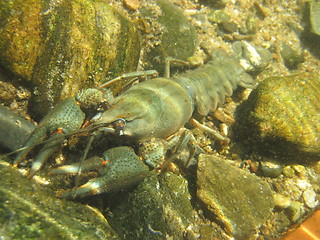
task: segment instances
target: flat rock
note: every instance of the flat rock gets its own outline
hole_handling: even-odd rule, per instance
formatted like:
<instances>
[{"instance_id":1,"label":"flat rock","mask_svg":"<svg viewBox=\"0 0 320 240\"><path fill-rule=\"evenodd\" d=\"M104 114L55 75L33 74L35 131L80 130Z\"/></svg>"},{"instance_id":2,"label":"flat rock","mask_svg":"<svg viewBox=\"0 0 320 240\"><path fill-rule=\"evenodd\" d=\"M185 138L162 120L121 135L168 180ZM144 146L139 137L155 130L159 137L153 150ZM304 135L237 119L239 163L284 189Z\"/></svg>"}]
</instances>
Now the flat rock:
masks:
<instances>
[{"instance_id":1,"label":"flat rock","mask_svg":"<svg viewBox=\"0 0 320 240\"><path fill-rule=\"evenodd\" d=\"M250 239L258 228L266 221L274 205L272 193L267 183L256 176L243 170L233 166L227 161L215 156L200 154L197 173L197 196L204 204L208 211L212 213L218 221L222 223L226 232L230 235L237 239Z\"/></svg>"}]
</instances>

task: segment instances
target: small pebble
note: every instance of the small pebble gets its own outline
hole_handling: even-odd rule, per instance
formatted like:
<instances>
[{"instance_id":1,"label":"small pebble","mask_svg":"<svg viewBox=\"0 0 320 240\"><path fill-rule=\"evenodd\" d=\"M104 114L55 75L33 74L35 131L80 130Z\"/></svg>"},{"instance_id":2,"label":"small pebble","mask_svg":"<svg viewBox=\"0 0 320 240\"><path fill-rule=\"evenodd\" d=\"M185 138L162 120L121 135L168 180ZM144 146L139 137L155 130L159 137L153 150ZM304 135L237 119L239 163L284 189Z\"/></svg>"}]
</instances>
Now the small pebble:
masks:
<instances>
[{"instance_id":1,"label":"small pebble","mask_svg":"<svg viewBox=\"0 0 320 240\"><path fill-rule=\"evenodd\" d=\"M312 185L307 181L302 179L298 179L297 182L297 186L302 190L307 190L307 189L312 187Z\"/></svg>"},{"instance_id":2,"label":"small pebble","mask_svg":"<svg viewBox=\"0 0 320 240\"><path fill-rule=\"evenodd\" d=\"M289 198L282 195L278 193L277 193L273 195L275 204L275 206L279 208L284 209L288 208L291 204L291 200Z\"/></svg>"},{"instance_id":3,"label":"small pebble","mask_svg":"<svg viewBox=\"0 0 320 240\"><path fill-rule=\"evenodd\" d=\"M222 22L220 26L221 26L223 30L227 33L232 33L237 32L238 28L238 26L235 22L229 21L231 22Z\"/></svg>"},{"instance_id":4,"label":"small pebble","mask_svg":"<svg viewBox=\"0 0 320 240\"><path fill-rule=\"evenodd\" d=\"M283 170L283 166L280 165L272 162L261 162L260 165L260 170L263 176L267 177L274 178L278 177L282 172Z\"/></svg>"},{"instance_id":5,"label":"small pebble","mask_svg":"<svg viewBox=\"0 0 320 240\"><path fill-rule=\"evenodd\" d=\"M229 22L231 19L231 17L223 11L221 10L217 10L209 14L208 19L210 21L214 23L216 23Z\"/></svg>"},{"instance_id":6,"label":"small pebble","mask_svg":"<svg viewBox=\"0 0 320 240\"><path fill-rule=\"evenodd\" d=\"M293 178L295 176L295 172L293 168L290 166L286 166L285 168L284 166L283 172L282 172L284 176L291 178Z\"/></svg>"},{"instance_id":7,"label":"small pebble","mask_svg":"<svg viewBox=\"0 0 320 240\"><path fill-rule=\"evenodd\" d=\"M252 34L256 33L256 18L254 16L250 16L246 19L245 26L241 27L239 31L240 31L241 34Z\"/></svg>"},{"instance_id":8,"label":"small pebble","mask_svg":"<svg viewBox=\"0 0 320 240\"><path fill-rule=\"evenodd\" d=\"M285 66L289 69L292 70L297 68L299 64L304 62L304 59L303 52L298 50L298 49L289 45L285 43L283 43L282 46L281 55L284 61Z\"/></svg>"},{"instance_id":9,"label":"small pebble","mask_svg":"<svg viewBox=\"0 0 320 240\"><path fill-rule=\"evenodd\" d=\"M307 173L306 172L306 168L304 166L300 165L293 165L292 167L295 171L298 176L302 179L305 178Z\"/></svg>"},{"instance_id":10,"label":"small pebble","mask_svg":"<svg viewBox=\"0 0 320 240\"><path fill-rule=\"evenodd\" d=\"M124 3L126 7L132 10L137 10L139 7L139 0L124 0Z\"/></svg>"},{"instance_id":11,"label":"small pebble","mask_svg":"<svg viewBox=\"0 0 320 240\"><path fill-rule=\"evenodd\" d=\"M16 94L15 88L12 84L8 82L0 81L0 101L3 103L9 104L13 102L15 98Z\"/></svg>"},{"instance_id":12,"label":"small pebble","mask_svg":"<svg viewBox=\"0 0 320 240\"><path fill-rule=\"evenodd\" d=\"M316 193L312 190L306 190L305 192L304 190L303 197L304 200L306 205L310 208L314 208L318 205L318 201L316 199Z\"/></svg>"},{"instance_id":13,"label":"small pebble","mask_svg":"<svg viewBox=\"0 0 320 240\"><path fill-rule=\"evenodd\" d=\"M272 58L271 53L266 49L262 47L256 47L245 41L240 41L242 42L237 42L232 45L232 46L234 53L234 57L240 61L240 63L245 70L248 71L252 72L261 71L269 64Z\"/></svg>"},{"instance_id":14,"label":"small pebble","mask_svg":"<svg viewBox=\"0 0 320 240\"><path fill-rule=\"evenodd\" d=\"M295 222L303 215L304 211L300 202L296 201L293 201L289 207L287 209L287 213L290 220L290 221L294 223Z\"/></svg>"}]
</instances>

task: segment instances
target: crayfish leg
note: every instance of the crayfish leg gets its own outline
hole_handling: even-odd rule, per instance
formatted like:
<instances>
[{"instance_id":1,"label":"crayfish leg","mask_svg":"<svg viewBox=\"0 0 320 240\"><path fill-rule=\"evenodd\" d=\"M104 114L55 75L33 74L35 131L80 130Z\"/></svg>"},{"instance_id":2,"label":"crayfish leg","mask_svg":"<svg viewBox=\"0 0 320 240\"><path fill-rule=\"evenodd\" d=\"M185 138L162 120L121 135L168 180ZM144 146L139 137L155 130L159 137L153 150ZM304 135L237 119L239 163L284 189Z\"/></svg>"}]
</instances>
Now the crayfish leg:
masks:
<instances>
[{"instance_id":1,"label":"crayfish leg","mask_svg":"<svg viewBox=\"0 0 320 240\"><path fill-rule=\"evenodd\" d=\"M185 161L183 161L187 163L187 168L192 157L194 157L196 148L196 141L189 129L181 128L178 132L172 135L168 138L166 140L157 138L153 138L150 140L142 143L139 149L139 154L147 165L154 169L165 169L168 164L172 162L175 157L184 149L187 147L188 151L187 158L184 156Z\"/></svg>"}]
</instances>

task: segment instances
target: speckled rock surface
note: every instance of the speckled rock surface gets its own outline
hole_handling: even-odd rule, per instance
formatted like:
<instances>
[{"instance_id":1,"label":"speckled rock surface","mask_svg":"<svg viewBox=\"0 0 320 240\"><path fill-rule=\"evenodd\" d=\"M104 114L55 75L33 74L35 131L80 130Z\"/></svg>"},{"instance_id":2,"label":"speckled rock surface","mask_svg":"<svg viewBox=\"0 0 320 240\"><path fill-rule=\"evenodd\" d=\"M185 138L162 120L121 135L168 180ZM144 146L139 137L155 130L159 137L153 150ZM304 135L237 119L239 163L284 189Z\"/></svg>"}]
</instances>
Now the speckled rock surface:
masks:
<instances>
[{"instance_id":1,"label":"speckled rock surface","mask_svg":"<svg viewBox=\"0 0 320 240\"><path fill-rule=\"evenodd\" d=\"M206 209L218 219L223 224L225 231L236 239L250 239L254 234L256 229L260 227L268 218L274 205L272 194L268 184L256 176L233 166L224 159L213 156L200 154L197 173L197 195L200 201L205 205Z\"/></svg>"},{"instance_id":2,"label":"speckled rock surface","mask_svg":"<svg viewBox=\"0 0 320 240\"><path fill-rule=\"evenodd\" d=\"M110 239L115 240L119 239L116 233L112 230L107 221L100 212L91 207L69 201L61 200L57 199L48 186L38 183L35 179L29 180L22 176L18 171L8 164L0 160L0 237L3 239L94 239Z\"/></svg>"},{"instance_id":3,"label":"speckled rock surface","mask_svg":"<svg viewBox=\"0 0 320 240\"><path fill-rule=\"evenodd\" d=\"M42 115L59 100L76 94L80 88L101 84L109 71L116 76L124 72L134 71L137 65L140 52L139 34L135 26L126 18L117 12L109 5L103 1L74 0L70 1L49 1L37 0L27 1L16 0L12 1L1 1L0 6L0 64L13 73L21 77L34 86L34 93L36 97L34 101L35 111Z\"/></svg>"},{"instance_id":4,"label":"speckled rock surface","mask_svg":"<svg viewBox=\"0 0 320 240\"><path fill-rule=\"evenodd\" d=\"M154 26L159 32L157 33L161 36L159 42L155 43L155 47L147 54L147 59L150 69L155 69L162 72L164 68L164 59L167 57L171 57L180 60L186 60L194 54L198 40L195 28L185 17L177 7L168 1L164 0L157 0L153 1L149 1L149 4L140 10L142 15L147 21L152 21Z\"/></svg>"},{"instance_id":5,"label":"speckled rock surface","mask_svg":"<svg viewBox=\"0 0 320 240\"><path fill-rule=\"evenodd\" d=\"M113 217L109 219L112 226L122 239L166 239L166 236L171 236L175 239L182 239L187 229L194 221L190 195L188 191L187 183L185 179L179 176L169 173L160 176L159 181L156 175L153 174L146 178L134 191L129 194L128 199L111 211Z\"/></svg>"},{"instance_id":6,"label":"speckled rock surface","mask_svg":"<svg viewBox=\"0 0 320 240\"><path fill-rule=\"evenodd\" d=\"M281 157L287 161L295 160L304 162L310 159L319 159L320 153L320 141L318 140L320 136L320 114L319 96L320 92L320 81L318 77L314 75L301 75L296 75L280 77L272 77L265 80L251 93L248 100L239 111L239 141L248 143L246 146L252 150L256 150L268 155Z\"/></svg>"}]
</instances>

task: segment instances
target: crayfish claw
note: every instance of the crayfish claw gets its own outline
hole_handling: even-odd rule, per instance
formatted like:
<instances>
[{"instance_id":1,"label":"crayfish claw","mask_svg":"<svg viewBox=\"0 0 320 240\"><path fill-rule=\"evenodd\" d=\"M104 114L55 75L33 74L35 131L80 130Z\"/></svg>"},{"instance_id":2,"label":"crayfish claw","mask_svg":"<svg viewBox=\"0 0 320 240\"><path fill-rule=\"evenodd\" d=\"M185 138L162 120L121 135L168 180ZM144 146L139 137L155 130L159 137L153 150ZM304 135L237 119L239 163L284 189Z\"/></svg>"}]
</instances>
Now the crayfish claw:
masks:
<instances>
[{"instance_id":1,"label":"crayfish claw","mask_svg":"<svg viewBox=\"0 0 320 240\"><path fill-rule=\"evenodd\" d=\"M46 132L44 128L38 127L37 127L31 134L29 138L25 144L22 150L18 152L18 153L14 161L13 162L13 166L16 167L25 159L27 155L34 147L34 146L42 141L46 138Z\"/></svg>"},{"instance_id":2,"label":"crayfish claw","mask_svg":"<svg viewBox=\"0 0 320 240\"><path fill-rule=\"evenodd\" d=\"M84 171L95 170L99 172L99 177L91 179L85 184L73 190L68 190L57 195L62 198L82 197L108 192L115 192L129 188L139 184L149 173L149 169L135 153L133 149L129 147L117 147L107 150L104 154L104 158L95 157L84 161ZM74 165L64 166L51 171L50 174L72 174L79 170L79 164L72 164Z\"/></svg>"},{"instance_id":3,"label":"crayfish claw","mask_svg":"<svg viewBox=\"0 0 320 240\"><path fill-rule=\"evenodd\" d=\"M42 143L44 145L36 157L31 169L28 174L29 179L43 166L44 162L60 148L65 138L65 133L71 132L76 130L80 128L84 121L85 115L78 105L74 98L70 98L63 101L47 114L44 118L32 133L21 151L17 155L13 163L16 168L22 161L24 161L29 152L37 145Z\"/></svg>"},{"instance_id":4,"label":"crayfish claw","mask_svg":"<svg viewBox=\"0 0 320 240\"><path fill-rule=\"evenodd\" d=\"M103 188L104 182L102 178L96 178L89 180L87 183L77 188L73 189L66 190L60 193L56 194L57 197L62 198L69 198L80 197L80 198L92 195L95 195L103 192Z\"/></svg>"},{"instance_id":5,"label":"crayfish claw","mask_svg":"<svg viewBox=\"0 0 320 240\"><path fill-rule=\"evenodd\" d=\"M61 138L57 138L54 140L45 144L45 145L40 151L32 165L32 166L27 176L28 178L32 178L41 168L50 156L60 149L62 144L64 140L63 135L62 133L57 133L53 136L55 137L59 137L57 136L62 135Z\"/></svg>"},{"instance_id":6,"label":"crayfish claw","mask_svg":"<svg viewBox=\"0 0 320 240\"><path fill-rule=\"evenodd\" d=\"M82 169L80 170L84 173L92 171L98 171L101 167L104 160L103 158L96 156L94 157L92 157L86 160L81 164L80 163L76 163L69 165L64 165L51 170L48 174L51 175L65 175L76 174L78 173L80 168Z\"/></svg>"}]
</instances>

